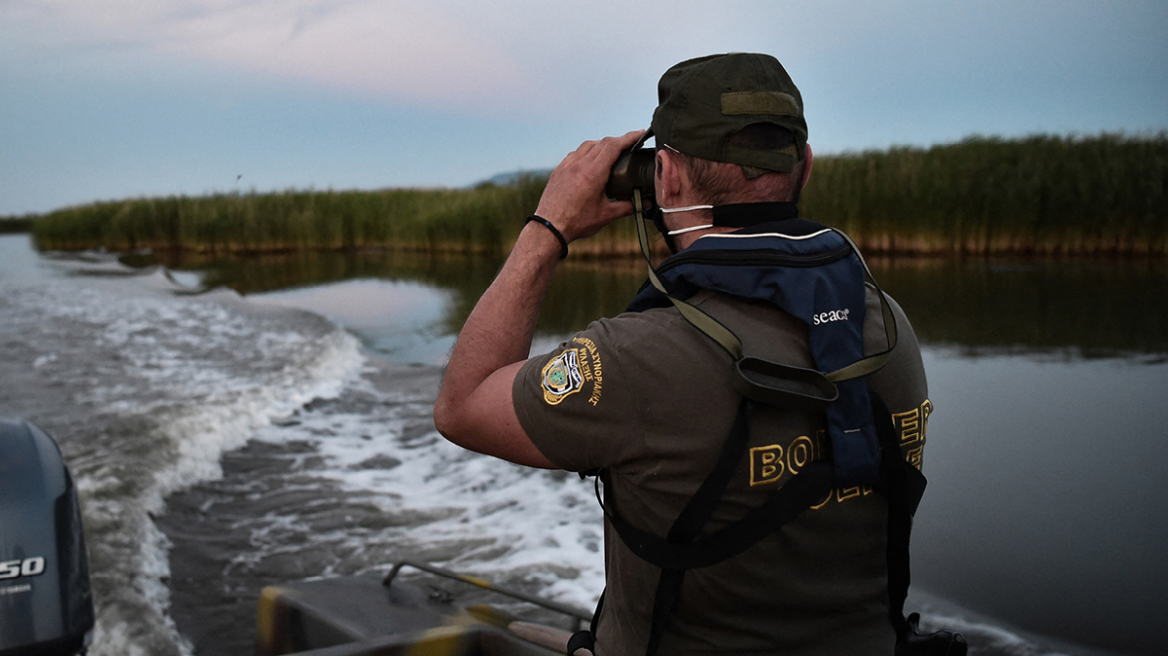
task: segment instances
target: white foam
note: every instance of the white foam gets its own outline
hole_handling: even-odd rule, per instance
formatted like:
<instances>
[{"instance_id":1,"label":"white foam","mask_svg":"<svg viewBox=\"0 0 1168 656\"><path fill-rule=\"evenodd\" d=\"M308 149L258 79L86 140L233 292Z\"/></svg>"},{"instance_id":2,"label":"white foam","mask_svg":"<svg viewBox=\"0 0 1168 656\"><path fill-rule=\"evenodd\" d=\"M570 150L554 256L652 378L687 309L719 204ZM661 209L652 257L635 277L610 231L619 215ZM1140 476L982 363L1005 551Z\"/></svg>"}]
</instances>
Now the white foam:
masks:
<instances>
[{"instance_id":1,"label":"white foam","mask_svg":"<svg viewBox=\"0 0 1168 656\"><path fill-rule=\"evenodd\" d=\"M435 545L458 543L466 548L445 565L481 575L497 574L539 581L544 587L541 594L586 610L593 606L604 585L601 512L594 497L593 483L571 475L535 470L466 451L444 440L435 430L403 440L403 412L415 416L429 412L430 397L412 404L379 392L366 383L355 383L362 393L385 396L386 403L369 405L380 409L371 414L300 412L298 426L258 431L258 439L282 440L297 439L315 443L325 461L325 469L313 472L378 505L390 516L421 516L431 520L411 523L408 528L388 528L380 535L360 538L367 542L389 542L404 548L412 544L423 552ZM393 459L402 463L390 469L360 467L371 458Z\"/></svg>"},{"instance_id":2,"label":"white foam","mask_svg":"<svg viewBox=\"0 0 1168 656\"><path fill-rule=\"evenodd\" d=\"M918 588L912 588L905 606L906 611L918 611L921 616L920 629L924 634L943 629L961 633L969 645L970 654L998 654L1012 656L1121 656L1121 652L1107 649L1096 648L1026 631L1000 619L988 616Z\"/></svg>"},{"instance_id":3,"label":"white foam","mask_svg":"<svg viewBox=\"0 0 1168 656\"><path fill-rule=\"evenodd\" d=\"M5 302L15 310L4 325L31 351L50 349L27 362L42 379L62 381L71 393L72 409L98 421L82 442L67 444L64 449L78 487L94 570L98 623L90 653L96 656L165 653L191 654L190 644L178 634L169 615L167 540L150 519L165 510L165 495L219 475L222 453L242 446L256 430L318 397L333 397L361 370L364 360L356 340L321 317L279 308L257 308L230 291L193 296L175 294L178 285L160 269L141 276L106 258L95 257L91 263L61 262L58 267L103 275L45 278L5 283Z\"/></svg>"}]
</instances>

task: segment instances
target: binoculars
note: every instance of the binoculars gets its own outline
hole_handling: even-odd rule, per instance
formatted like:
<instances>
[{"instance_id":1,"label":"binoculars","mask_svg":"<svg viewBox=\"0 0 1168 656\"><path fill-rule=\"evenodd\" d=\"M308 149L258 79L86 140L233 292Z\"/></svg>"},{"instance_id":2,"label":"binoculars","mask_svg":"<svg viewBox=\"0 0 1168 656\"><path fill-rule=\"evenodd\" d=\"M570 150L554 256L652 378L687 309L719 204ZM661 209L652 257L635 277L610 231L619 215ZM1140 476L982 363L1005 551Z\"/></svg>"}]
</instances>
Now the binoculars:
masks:
<instances>
[{"instance_id":1,"label":"binoculars","mask_svg":"<svg viewBox=\"0 0 1168 656\"><path fill-rule=\"evenodd\" d=\"M650 196L654 194L655 148L641 147L637 144L631 148L622 152L611 169L610 176L606 184L606 195L613 200L633 200L633 190L639 188L643 196Z\"/></svg>"}]
</instances>

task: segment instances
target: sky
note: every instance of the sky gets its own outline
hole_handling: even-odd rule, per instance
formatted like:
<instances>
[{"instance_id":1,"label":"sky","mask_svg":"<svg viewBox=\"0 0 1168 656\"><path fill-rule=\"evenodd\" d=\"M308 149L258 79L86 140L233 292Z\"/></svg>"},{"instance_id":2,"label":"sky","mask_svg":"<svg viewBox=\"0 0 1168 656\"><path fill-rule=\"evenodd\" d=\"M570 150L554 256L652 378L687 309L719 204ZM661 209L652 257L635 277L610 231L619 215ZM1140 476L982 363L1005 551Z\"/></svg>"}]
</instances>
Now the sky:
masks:
<instances>
[{"instance_id":1,"label":"sky","mask_svg":"<svg viewBox=\"0 0 1168 656\"><path fill-rule=\"evenodd\" d=\"M1039 133L1090 135L1106 131L1140 135L1168 130L1168 3L1163 0L979 0L649 1L425 0L0 0L0 216L38 213L72 205L127 197L422 186L464 187L500 173L551 168L585 140L647 127L656 103L656 81L669 65L716 52L755 51L778 56L802 92L812 148L819 155L954 142L971 135L1016 137Z\"/></svg>"}]
</instances>

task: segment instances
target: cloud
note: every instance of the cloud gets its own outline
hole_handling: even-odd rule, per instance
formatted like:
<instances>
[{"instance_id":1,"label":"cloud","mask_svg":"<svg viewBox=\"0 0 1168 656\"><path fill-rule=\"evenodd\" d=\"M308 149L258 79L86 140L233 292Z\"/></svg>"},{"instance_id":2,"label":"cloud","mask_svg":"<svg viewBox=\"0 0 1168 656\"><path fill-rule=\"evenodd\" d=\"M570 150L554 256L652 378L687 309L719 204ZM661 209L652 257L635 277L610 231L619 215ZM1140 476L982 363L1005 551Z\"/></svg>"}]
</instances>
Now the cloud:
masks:
<instances>
[{"instance_id":1,"label":"cloud","mask_svg":"<svg viewBox=\"0 0 1168 656\"><path fill-rule=\"evenodd\" d=\"M683 59L718 51L771 48L776 41L792 53L808 48L807 29L778 29L788 23L809 26L808 7L795 3L779 16L769 2L712 3L695 0L651 0L634 5L617 0L551 3L529 0L489 3L460 0L108 0L9 0L0 3L0 24L32 50L59 62L72 56L75 64L97 52L119 52L130 58L123 65L132 70L147 61L163 71L193 63L228 73L257 74L327 91L336 90L430 111L526 118L555 114L581 117L602 107L608 97L638 93L638 103L652 103L656 77L668 66Z\"/></svg>"},{"instance_id":2,"label":"cloud","mask_svg":"<svg viewBox=\"0 0 1168 656\"><path fill-rule=\"evenodd\" d=\"M341 104L356 99L436 121L471 118L506 123L617 131L645 123L655 103L655 83L666 67L689 57L735 50L771 52L781 59L798 83L814 116L817 145L867 147L958 138L973 131L1016 133L1044 129L1091 129L1162 124L1166 11L1159 2L1131 2L1124 11L1085 0L988 0L975 6L903 0L875 4L849 0L787 0L778 8L770 1L648 0L634 4L622 0L481 2L457 0L0 0L0 71L19 88L51 84L62 90L113 81L125 89L189 88L226 106L273 89L303 106L327 97ZM1113 105L1127 113L1114 119Z\"/></svg>"},{"instance_id":3,"label":"cloud","mask_svg":"<svg viewBox=\"0 0 1168 656\"><path fill-rule=\"evenodd\" d=\"M463 24L420 4L361 1L331 2L293 2L264 0L228 8L172 25L168 47L181 54L286 77L306 79L321 85L340 87L400 101L404 100L432 106L466 109L524 89L522 70L493 44Z\"/></svg>"},{"instance_id":4,"label":"cloud","mask_svg":"<svg viewBox=\"0 0 1168 656\"><path fill-rule=\"evenodd\" d=\"M140 0L89 0L83 3L55 0L32 2L13 0L2 11L22 18L47 33L44 45L77 49L116 45L138 49L141 54L211 64L223 70L256 73L412 104L456 110L498 108L504 98L533 93L535 85L512 55L470 22L438 4L365 0L174 0L165 3Z\"/></svg>"}]
</instances>

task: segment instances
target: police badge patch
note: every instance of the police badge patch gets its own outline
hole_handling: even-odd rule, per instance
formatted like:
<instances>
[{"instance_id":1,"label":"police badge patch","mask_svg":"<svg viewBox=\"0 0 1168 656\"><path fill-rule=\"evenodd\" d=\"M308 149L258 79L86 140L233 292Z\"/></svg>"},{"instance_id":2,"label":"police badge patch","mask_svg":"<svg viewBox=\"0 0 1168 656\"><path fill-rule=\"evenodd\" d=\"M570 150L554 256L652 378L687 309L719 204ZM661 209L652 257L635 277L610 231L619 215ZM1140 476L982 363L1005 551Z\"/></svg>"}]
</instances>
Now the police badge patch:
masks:
<instances>
[{"instance_id":1,"label":"police badge patch","mask_svg":"<svg viewBox=\"0 0 1168 656\"><path fill-rule=\"evenodd\" d=\"M542 386L544 393L544 401L550 405L557 405L568 396L581 390L583 383L583 377L580 371L576 349L568 349L545 365L542 370Z\"/></svg>"}]
</instances>

